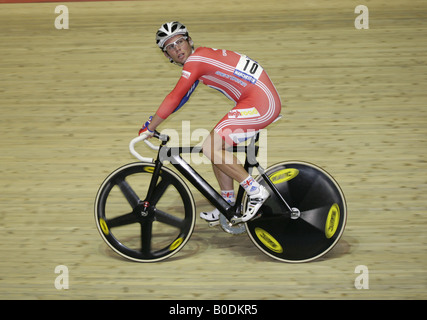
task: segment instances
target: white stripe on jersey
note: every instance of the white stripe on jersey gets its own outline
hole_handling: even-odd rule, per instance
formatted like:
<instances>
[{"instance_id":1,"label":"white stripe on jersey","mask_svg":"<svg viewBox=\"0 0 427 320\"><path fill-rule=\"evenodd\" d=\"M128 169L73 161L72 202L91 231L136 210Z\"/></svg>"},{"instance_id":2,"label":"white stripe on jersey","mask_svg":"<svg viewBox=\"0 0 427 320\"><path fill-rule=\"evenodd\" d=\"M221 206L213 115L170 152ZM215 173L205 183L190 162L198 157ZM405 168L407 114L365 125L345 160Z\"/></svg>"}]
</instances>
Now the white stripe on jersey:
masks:
<instances>
[{"instance_id":1,"label":"white stripe on jersey","mask_svg":"<svg viewBox=\"0 0 427 320\"><path fill-rule=\"evenodd\" d=\"M225 91L221 88L211 85L206 85L209 87L215 89L219 91L227 97L228 99L237 103L238 102Z\"/></svg>"},{"instance_id":2,"label":"white stripe on jersey","mask_svg":"<svg viewBox=\"0 0 427 320\"><path fill-rule=\"evenodd\" d=\"M195 56L191 55L187 60L186 63L194 61L195 62L201 62L213 65L220 68L230 72L233 73L235 69L235 67L229 65L214 59L200 56Z\"/></svg>"},{"instance_id":3,"label":"white stripe on jersey","mask_svg":"<svg viewBox=\"0 0 427 320\"><path fill-rule=\"evenodd\" d=\"M204 78L211 81L216 83L228 89L228 90L234 94L238 101L239 98L240 100L241 94L241 93L237 88L230 84L224 81L212 76L203 76L200 78L204 79ZM231 100L236 101L236 99L233 99Z\"/></svg>"}]
</instances>

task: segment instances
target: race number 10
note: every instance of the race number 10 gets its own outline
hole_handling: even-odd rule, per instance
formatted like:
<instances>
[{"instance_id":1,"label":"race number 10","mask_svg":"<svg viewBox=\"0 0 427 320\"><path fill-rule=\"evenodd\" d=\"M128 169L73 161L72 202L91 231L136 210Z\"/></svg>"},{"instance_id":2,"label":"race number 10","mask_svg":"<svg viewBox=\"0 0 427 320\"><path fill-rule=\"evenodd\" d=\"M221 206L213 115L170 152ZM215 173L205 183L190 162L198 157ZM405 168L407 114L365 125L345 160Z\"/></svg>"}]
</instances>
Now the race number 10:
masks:
<instances>
[{"instance_id":1,"label":"race number 10","mask_svg":"<svg viewBox=\"0 0 427 320\"><path fill-rule=\"evenodd\" d=\"M235 66L234 75L235 75L254 84L255 84L257 80L258 80L262 73L263 69L257 62L244 55L242 55L236 67Z\"/></svg>"}]
</instances>

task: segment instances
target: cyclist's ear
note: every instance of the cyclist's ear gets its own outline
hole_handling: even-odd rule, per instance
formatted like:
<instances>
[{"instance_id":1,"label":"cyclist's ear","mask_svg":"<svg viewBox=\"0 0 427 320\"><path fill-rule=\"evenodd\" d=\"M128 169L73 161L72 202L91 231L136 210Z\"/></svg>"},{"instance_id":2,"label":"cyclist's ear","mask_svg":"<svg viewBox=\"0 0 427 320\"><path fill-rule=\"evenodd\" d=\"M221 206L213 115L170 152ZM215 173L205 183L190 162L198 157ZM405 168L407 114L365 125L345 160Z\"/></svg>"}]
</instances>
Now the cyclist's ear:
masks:
<instances>
[{"instance_id":1,"label":"cyclist's ear","mask_svg":"<svg viewBox=\"0 0 427 320\"><path fill-rule=\"evenodd\" d=\"M194 43L192 39L190 38L192 37L188 37L188 39L187 39L192 48L194 49Z\"/></svg>"}]
</instances>

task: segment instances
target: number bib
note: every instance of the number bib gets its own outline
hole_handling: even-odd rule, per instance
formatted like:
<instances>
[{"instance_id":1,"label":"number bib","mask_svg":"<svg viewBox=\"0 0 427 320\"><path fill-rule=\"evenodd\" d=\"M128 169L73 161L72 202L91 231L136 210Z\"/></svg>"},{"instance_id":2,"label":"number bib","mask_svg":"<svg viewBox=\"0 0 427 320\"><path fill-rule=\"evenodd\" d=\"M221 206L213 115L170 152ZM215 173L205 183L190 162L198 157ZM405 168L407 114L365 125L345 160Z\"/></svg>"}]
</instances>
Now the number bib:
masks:
<instances>
[{"instance_id":1,"label":"number bib","mask_svg":"<svg viewBox=\"0 0 427 320\"><path fill-rule=\"evenodd\" d=\"M240 78L250 82L254 85L261 75L263 71L263 68L255 61L244 55L242 55L234 71L234 75Z\"/></svg>"}]
</instances>

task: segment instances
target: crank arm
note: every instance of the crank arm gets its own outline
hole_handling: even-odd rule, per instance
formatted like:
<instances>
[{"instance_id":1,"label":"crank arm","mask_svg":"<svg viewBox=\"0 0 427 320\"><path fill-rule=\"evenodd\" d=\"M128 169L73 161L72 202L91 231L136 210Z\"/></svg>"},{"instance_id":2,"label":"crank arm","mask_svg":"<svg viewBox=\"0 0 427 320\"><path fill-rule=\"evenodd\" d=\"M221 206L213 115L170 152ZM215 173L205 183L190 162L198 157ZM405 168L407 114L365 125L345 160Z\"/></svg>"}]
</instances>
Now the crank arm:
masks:
<instances>
[{"instance_id":1,"label":"crank arm","mask_svg":"<svg viewBox=\"0 0 427 320\"><path fill-rule=\"evenodd\" d=\"M219 225L221 223L219 222L221 221L218 220L214 221L208 222L208 226L210 227L214 227Z\"/></svg>"}]
</instances>

